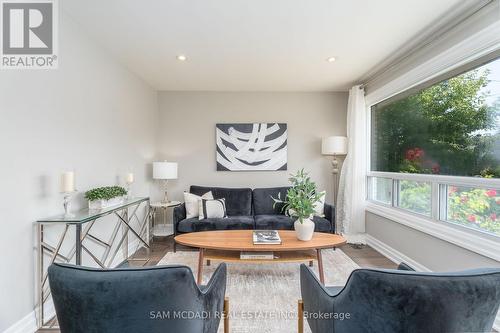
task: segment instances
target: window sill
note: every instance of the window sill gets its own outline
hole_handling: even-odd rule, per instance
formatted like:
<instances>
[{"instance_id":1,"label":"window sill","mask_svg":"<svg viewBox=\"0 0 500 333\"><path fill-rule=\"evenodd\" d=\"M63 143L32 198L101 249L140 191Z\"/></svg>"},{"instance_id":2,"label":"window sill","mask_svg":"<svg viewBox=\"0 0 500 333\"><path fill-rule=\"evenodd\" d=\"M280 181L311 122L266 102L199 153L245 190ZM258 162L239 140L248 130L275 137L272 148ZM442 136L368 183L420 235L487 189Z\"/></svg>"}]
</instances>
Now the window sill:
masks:
<instances>
[{"instance_id":1,"label":"window sill","mask_svg":"<svg viewBox=\"0 0 500 333\"><path fill-rule=\"evenodd\" d=\"M456 227L445 222L437 222L415 214L408 213L399 209L382 205L368 200L366 207L366 211L386 218L435 237L484 256L495 260L500 261L500 241L496 240L490 237L460 227Z\"/></svg>"}]
</instances>

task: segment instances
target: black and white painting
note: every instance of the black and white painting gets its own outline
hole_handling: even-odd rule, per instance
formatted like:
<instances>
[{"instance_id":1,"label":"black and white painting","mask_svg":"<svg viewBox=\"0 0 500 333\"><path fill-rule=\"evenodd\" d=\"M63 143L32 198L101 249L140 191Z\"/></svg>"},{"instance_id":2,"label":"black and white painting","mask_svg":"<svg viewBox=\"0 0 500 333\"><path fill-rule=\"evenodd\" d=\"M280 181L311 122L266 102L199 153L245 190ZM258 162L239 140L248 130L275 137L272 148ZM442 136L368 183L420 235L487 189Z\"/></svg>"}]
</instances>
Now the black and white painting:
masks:
<instances>
[{"instance_id":1,"label":"black and white painting","mask_svg":"<svg viewBox=\"0 0 500 333\"><path fill-rule=\"evenodd\" d=\"M246 124L216 124L217 167L217 171L266 171L287 170L287 124L283 123L251 123Z\"/></svg>"}]
</instances>

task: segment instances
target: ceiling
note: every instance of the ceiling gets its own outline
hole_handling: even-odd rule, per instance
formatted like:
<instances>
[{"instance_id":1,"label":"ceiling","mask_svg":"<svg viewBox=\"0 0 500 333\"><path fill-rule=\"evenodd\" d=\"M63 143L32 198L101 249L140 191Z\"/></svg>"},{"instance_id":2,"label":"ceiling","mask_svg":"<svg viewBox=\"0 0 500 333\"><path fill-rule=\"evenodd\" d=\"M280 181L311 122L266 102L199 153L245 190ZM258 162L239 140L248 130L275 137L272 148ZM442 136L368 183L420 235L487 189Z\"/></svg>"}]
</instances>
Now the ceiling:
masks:
<instances>
[{"instance_id":1,"label":"ceiling","mask_svg":"<svg viewBox=\"0 0 500 333\"><path fill-rule=\"evenodd\" d=\"M77 22L95 39L117 57L119 61L158 90L239 91L345 91L360 78L462 0L355 0L137 0L60 0L61 8ZM176 57L180 54L187 55L187 61L181 62ZM325 61L330 56L336 56L336 62Z\"/></svg>"}]
</instances>

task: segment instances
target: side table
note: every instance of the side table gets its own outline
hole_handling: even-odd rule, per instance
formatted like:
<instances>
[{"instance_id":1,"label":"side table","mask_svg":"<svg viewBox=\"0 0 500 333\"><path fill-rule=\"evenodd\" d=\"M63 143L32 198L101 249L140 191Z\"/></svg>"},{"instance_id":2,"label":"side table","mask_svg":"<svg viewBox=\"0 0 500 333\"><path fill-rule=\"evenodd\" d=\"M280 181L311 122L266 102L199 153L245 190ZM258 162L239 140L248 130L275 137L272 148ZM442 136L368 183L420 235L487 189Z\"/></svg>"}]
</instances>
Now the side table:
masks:
<instances>
[{"instance_id":1,"label":"side table","mask_svg":"<svg viewBox=\"0 0 500 333\"><path fill-rule=\"evenodd\" d=\"M182 203L179 201L170 201L168 202L156 202L150 203L150 209L152 221L151 234L153 236L168 236L174 234L173 226L173 222L168 223L168 219L167 215L169 208L174 208L180 205ZM163 210L163 223L156 223L156 214L159 210Z\"/></svg>"}]
</instances>

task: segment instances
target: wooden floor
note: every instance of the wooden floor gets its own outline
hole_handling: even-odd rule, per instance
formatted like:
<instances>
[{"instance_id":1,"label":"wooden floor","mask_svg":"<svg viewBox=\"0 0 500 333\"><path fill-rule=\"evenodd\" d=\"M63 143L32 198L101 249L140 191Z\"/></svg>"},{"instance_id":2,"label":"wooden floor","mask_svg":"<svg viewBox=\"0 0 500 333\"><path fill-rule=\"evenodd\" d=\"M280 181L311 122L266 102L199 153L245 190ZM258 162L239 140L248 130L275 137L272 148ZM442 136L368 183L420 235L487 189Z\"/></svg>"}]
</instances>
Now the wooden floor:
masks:
<instances>
[{"instance_id":1,"label":"wooden floor","mask_svg":"<svg viewBox=\"0 0 500 333\"><path fill-rule=\"evenodd\" d=\"M349 256L349 257L361 267L370 268L396 268L397 265L369 246L356 246L347 244L340 248ZM173 236L169 236L165 237L155 237L151 245L149 256L144 248L135 253L125 265L134 267L141 266L154 266L164 257L166 253L173 250ZM177 251L195 251L197 250L179 245L177 247ZM59 332L58 330L52 329L50 330L41 330L37 332Z\"/></svg>"}]
</instances>

